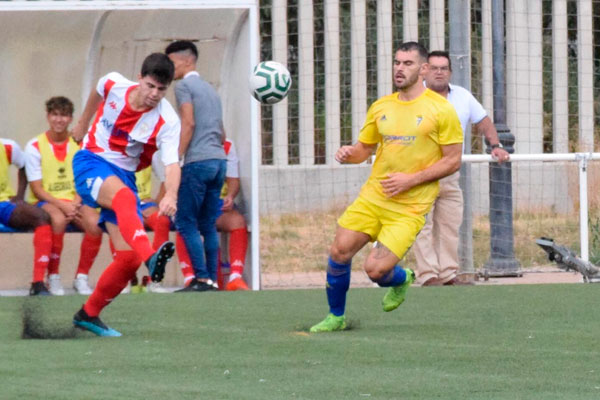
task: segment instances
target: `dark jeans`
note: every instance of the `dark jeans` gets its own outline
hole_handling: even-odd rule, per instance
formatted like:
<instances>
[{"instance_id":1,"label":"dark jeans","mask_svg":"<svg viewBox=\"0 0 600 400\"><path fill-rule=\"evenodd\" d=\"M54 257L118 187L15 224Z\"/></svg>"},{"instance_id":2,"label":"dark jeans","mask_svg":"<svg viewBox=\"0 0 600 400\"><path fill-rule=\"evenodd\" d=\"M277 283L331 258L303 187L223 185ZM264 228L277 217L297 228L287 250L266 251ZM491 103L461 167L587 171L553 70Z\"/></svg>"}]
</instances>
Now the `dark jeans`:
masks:
<instances>
[{"instance_id":1,"label":"dark jeans","mask_svg":"<svg viewBox=\"0 0 600 400\"><path fill-rule=\"evenodd\" d=\"M218 215L220 194L224 182L226 171L226 160L211 159L192 163L184 165L182 169L181 182L178 193L178 198L176 220L176 226L184 241L192 263L196 278L203 279L209 278L216 282L217 276L217 262L219 242L215 223ZM201 236L205 239L203 243Z\"/></svg>"}]
</instances>

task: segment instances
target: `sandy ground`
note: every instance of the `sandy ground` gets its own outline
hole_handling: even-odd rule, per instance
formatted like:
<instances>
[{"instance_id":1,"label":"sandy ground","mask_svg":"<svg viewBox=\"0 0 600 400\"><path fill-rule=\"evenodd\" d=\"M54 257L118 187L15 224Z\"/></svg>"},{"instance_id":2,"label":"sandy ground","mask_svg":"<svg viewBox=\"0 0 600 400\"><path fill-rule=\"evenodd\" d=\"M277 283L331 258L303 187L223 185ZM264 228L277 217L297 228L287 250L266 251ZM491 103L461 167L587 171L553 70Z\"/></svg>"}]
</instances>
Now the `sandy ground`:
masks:
<instances>
[{"instance_id":1,"label":"sandy ground","mask_svg":"<svg viewBox=\"0 0 600 400\"><path fill-rule=\"evenodd\" d=\"M582 277L579 273L567 272L561 270L555 267L543 267L538 269L524 270L520 271L521 276L515 277L490 277L486 280L483 276L473 275L469 276L465 275L463 279L470 280L476 285L531 284L582 283ZM266 289L316 288L315 287L324 287L325 277L325 272L294 272L296 273L278 274L263 274L262 279L262 287ZM352 271L351 287L369 287L376 286L369 279L362 269L361 271Z\"/></svg>"},{"instance_id":2,"label":"sandy ground","mask_svg":"<svg viewBox=\"0 0 600 400\"><path fill-rule=\"evenodd\" d=\"M520 271L521 276L517 277L490 277L486 280L483 276L462 276L463 279L471 280L476 285L502 285L525 284L570 284L583 283L582 277L579 273L567 272L561 270L555 267L542 267L540 268ZM325 281L325 272L295 272L293 273L264 273L262 276L262 288L266 290L298 289L305 288L323 288ZM375 287L376 285L372 283L364 272L365 271L353 271L351 283L351 287ZM4 290L0 292L0 296L24 296L28 295L28 290ZM65 287L66 294L73 294L73 290L69 287ZM166 288L171 291L179 288Z\"/></svg>"}]
</instances>

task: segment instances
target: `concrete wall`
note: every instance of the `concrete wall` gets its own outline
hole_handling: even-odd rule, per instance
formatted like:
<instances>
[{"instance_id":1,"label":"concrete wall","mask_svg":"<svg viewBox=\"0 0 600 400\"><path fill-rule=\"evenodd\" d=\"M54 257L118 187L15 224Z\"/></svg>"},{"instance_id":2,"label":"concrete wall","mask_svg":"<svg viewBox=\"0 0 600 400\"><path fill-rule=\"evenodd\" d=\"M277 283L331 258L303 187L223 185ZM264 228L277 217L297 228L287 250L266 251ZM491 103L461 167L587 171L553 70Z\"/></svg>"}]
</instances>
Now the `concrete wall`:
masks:
<instances>
[{"instance_id":1,"label":"concrete wall","mask_svg":"<svg viewBox=\"0 0 600 400\"><path fill-rule=\"evenodd\" d=\"M371 164L363 164L359 165L309 166L270 167L264 165L260 169L260 187L259 194L260 214L277 214L301 211L322 210L327 210L338 206L342 207L347 205L356 197L371 171Z\"/></svg>"},{"instance_id":2,"label":"concrete wall","mask_svg":"<svg viewBox=\"0 0 600 400\"><path fill-rule=\"evenodd\" d=\"M371 171L371 164L356 165L268 167L263 165L260 170L260 214L265 215L314 210L324 211L337 207L345 207L356 197ZM520 162L512 164L513 202L514 210L521 211L551 209L558 213L570 213L579 208L579 181L577 164L564 162ZM473 163L471 167L472 175L472 215L487 215L489 211L489 169L486 163ZM599 163L591 163L589 169L591 182L598 180Z\"/></svg>"}]
</instances>

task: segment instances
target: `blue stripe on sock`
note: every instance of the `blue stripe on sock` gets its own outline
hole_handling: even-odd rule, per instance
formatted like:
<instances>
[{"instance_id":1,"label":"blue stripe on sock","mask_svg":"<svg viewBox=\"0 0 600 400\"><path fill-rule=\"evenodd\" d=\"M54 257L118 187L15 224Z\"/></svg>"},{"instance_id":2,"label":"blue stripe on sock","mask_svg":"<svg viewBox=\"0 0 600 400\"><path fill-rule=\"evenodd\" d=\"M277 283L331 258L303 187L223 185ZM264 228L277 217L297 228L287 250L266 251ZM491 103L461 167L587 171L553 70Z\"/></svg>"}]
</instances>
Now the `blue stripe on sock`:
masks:
<instances>
[{"instance_id":1,"label":"blue stripe on sock","mask_svg":"<svg viewBox=\"0 0 600 400\"><path fill-rule=\"evenodd\" d=\"M350 286L351 268L351 262L345 264L341 264L333 261L330 256L328 260L327 277L327 285L326 289L328 301L331 313L337 316L345 315L346 294Z\"/></svg>"},{"instance_id":2,"label":"blue stripe on sock","mask_svg":"<svg viewBox=\"0 0 600 400\"><path fill-rule=\"evenodd\" d=\"M395 267L380 279L377 282L379 286L384 287L393 287L398 286L402 284L406 281L406 276L407 278L406 272L403 268L397 265Z\"/></svg>"}]
</instances>

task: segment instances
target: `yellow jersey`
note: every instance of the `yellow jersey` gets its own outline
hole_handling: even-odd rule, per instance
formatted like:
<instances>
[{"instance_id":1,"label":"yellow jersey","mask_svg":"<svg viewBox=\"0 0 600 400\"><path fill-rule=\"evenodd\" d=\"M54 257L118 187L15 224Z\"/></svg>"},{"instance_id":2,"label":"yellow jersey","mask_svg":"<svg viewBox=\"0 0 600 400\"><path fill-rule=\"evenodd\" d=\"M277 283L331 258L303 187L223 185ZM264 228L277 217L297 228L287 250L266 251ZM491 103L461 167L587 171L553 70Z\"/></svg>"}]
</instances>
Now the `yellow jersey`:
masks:
<instances>
[{"instance_id":1,"label":"yellow jersey","mask_svg":"<svg viewBox=\"0 0 600 400\"><path fill-rule=\"evenodd\" d=\"M65 200L74 200L76 193L72 165L72 161L75 154L80 148L73 138L69 137L64 143L56 144L52 143L48 138L46 132L37 136L37 144L33 145L38 149L41 159L42 181L43 189L55 198ZM27 201L33 204L39 201L30 189Z\"/></svg>"},{"instance_id":2,"label":"yellow jersey","mask_svg":"<svg viewBox=\"0 0 600 400\"><path fill-rule=\"evenodd\" d=\"M136 179L136 184L139 198L143 201L152 198L152 166L149 166L135 173Z\"/></svg>"},{"instance_id":3,"label":"yellow jersey","mask_svg":"<svg viewBox=\"0 0 600 400\"><path fill-rule=\"evenodd\" d=\"M463 134L459 119L453 106L445 98L427 88L419 97L410 101L403 101L398 98L398 92L381 98L371 105L368 111L365 124L360 133L358 140L366 144L378 144L375 161L373 165L371 175L361 189L360 196L379 206L396 212L423 215L428 212L439 191L437 181L421 184L393 197L387 197L380 182L387 177L388 173L400 172L410 174L426 169L442 158L441 146L462 143Z\"/></svg>"},{"instance_id":4,"label":"yellow jersey","mask_svg":"<svg viewBox=\"0 0 600 400\"><path fill-rule=\"evenodd\" d=\"M0 201L2 202L9 201L11 197L15 196L16 193L12 186L10 177L10 173L9 169L11 162L7 153L8 150L6 145L0 140Z\"/></svg>"}]
</instances>

